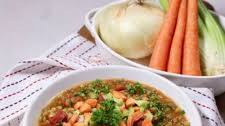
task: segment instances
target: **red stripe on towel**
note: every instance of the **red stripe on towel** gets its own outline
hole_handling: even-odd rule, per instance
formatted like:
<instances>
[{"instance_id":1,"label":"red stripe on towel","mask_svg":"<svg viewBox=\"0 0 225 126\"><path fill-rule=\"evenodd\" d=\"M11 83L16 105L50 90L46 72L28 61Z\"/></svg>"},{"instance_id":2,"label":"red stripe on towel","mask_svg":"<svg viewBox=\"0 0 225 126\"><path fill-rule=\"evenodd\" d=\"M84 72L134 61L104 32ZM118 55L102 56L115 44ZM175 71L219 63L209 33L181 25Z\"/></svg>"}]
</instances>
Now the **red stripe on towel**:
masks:
<instances>
[{"instance_id":1,"label":"red stripe on towel","mask_svg":"<svg viewBox=\"0 0 225 126\"><path fill-rule=\"evenodd\" d=\"M21 111L25 108L29 106L27 105L25 105L25 106L14 112L13 112L10 114L0 119L1 120L3 120Z\"/></svg>"},{"instance_id":2,"label":"red stripe on towel","mask_svg":"<svg viewBox=\"0 0 225 126\"><path fill-rule=\"evenodd\" d=\"M14 72L10 73L4 76L7 77L8 77L16 74L29 69L42 64L43 63L36 63L38 64L34 64L30 66L23 68Z\"/></svg>"},{"instance_id":3,"label":"red stripe on towel","mask_svg":"<svg viewBox=\"0 0 225 126\"><path fill-rule=\"evenodd\" d=\"M52 73L54 74L50 74L50 75L39 79L34 81L34 82L31 83L27 86L19 91L9 94L7 94L7 95L2 97L1 99L0 97L0 101L1 101L8 98L9 97L14 96L18 94L19 94L24 91L30 87L34 84L36 84L36 83L47 79L55 75L59 69L57 69L57 70Z\"/></svg>"},{"instance_id":4,"label":"red stripe on towel","mask_svg":"<svg viewBox=\"0 0 225 126\"><path fill-rule=\"evenodd\" d=\"M2 87L0 90L1 91L4 89L14 85L16 85L20 83L33 76L37 74L39 74L50 70L56 67L54 66L50 66L52 67L49 67L45 69L32 74L27 76L27 77L24 78L20 80L9 84Z\"/></svg>"},{"instance_id":5,"label":"red stripe on towel","mask_svg":"<svg viewBox=\"0 0 225 126\"><path fill-rule=\"evenodd\" d=\"M185 88L190 90L203 96L209 99L213 102L216 103L214 98L211 97L203 93L189 87L185 87Z\"/></svg>"},{"instance_id":6,"label":"red stripe on towel","mask_svg":"<svg viewBox=\"0 0 225 126\"><path fill-rule=\"evenodd\" d=\"M2 108L0 108L0 111L2 111L6 109L10 109L8 108L12 107L17 104L25 100L35 94L41 90L43 89L41 88L40 88L36 90L31 93L25 97L13 103Z\"/></svg>"},{"instance_id":7,"label":"red stripe on towel","mask_svg":"<svg viewBox=\"0 0 225 126\"><path fill-rule=\"evenodd\" d=\"M68 44L74 39L80 36L81 35L78 35L74 36L70 39L68 40L63 44L57 48L46 57L49 57L51 56L60 50L62 48Z\"/></svg>"},{"instance_id":8,"label":"red stripe on towel","mask_svg":"<svg viewBox=\"0 0 225 126\"><path fill-rule=\"evenodd\" d=\"M193 100L193 102L199 106L202 106L200 107L206 108L212 111L216 114L217 117L220 122L221 126L222 124L222 120L221 120L217 111L205 105L200 103Z\"/></svg>"}]
</instances>

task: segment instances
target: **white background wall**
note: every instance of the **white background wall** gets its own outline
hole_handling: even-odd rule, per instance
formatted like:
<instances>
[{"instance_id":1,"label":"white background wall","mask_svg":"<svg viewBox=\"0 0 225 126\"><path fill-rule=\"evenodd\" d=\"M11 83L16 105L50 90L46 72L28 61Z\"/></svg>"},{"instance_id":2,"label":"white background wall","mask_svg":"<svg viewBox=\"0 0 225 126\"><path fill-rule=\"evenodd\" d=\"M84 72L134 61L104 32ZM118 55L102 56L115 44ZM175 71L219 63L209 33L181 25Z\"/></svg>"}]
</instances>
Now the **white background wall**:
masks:
<instances>
[{"instance_id":1,"label":"white background wall","mask_svg":"<svg viewBox=\"0 0 225 126\"><path fill-rule=\"evenodd\" d=\"M41 54L49 48L71 33L76 31L82 26L85 13L92 8L99 7L114 0L0 0L0 75L9 69L20 60L27 59L39 56ZM209 0L216 6L218 11L225 15L225 0Z\"/></svg>"},{"instance_id":2,"label":"white background wall","mask_svg":"<svg viewBox=\"0 0 225 126\"><path fill-rule=\"evenodd\" d=\"M0 74L8 70L20 60L32 58L38 56L47 50L68 35L73 32L75 32L82 26L84 18L85 13L90 9L104 5L113 0L0 0Z\"/></svg>"}]
</instances>

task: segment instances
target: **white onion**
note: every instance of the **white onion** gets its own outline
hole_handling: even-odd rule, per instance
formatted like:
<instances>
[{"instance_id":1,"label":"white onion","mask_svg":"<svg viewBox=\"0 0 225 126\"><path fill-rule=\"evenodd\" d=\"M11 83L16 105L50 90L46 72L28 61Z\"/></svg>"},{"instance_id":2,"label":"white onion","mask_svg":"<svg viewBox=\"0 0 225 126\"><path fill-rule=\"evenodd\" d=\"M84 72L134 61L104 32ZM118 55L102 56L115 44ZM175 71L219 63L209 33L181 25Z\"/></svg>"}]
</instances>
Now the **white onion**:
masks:
<instances>
[{"instance_id":1,"label":"white onion","mask_svg":"<svg viewBox=\"0 0 225 126\"><path fill-rule=\"evenodd\" d=\"M141 4L134 2L132 3L126 2L114 5L113 5L104 9L101 13L97 15L97 26L99 34L102 40L111 48L118 53L125 57L134 59L143 58L150 55L152 53L155 41L157 37L164 18L164 14L162 10L156 5L145 2Z\"/></svg>"}]
</instances>

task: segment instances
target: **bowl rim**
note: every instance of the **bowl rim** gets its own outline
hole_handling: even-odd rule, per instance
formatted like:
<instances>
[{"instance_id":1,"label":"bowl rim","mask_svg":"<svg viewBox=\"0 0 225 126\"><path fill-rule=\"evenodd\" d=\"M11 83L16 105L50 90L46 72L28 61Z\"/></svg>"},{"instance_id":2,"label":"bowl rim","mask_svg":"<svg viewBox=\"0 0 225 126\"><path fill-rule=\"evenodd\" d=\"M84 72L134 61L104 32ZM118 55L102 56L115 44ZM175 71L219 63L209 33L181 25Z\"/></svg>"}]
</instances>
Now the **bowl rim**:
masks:
<instances>
[{"instance_id":1,"label":"bowl rim","mask_svg":"<svg viewBox=\"0 0 225 126\"><path fill-rule=\"evenodd\" d=\"M98 44L100 45L105 49L112 55L121 61L122 61L133 66L151 71L158 74L166 76L176 77L188 79L213 79L224 78L225 76L225 74L209 76L198 76L188 75L172 73L165 71L158 70L135 62L129 59L124 57L118 53L116 52L104 43L97 32L97 30L95 27L96 23L96 19L97 15L98 15L107 8L113 5L114 5L126 2L125 0L119 0L110 3L102 7L93 9L86 14L85 19L85 25L86 25L88 29L96 40L96 44ZM90 14L93 14L94 13L93 18L93 22L94 23L90 24L86 22L90 22ZM216 13L212 13L219 17L219 20L223 19L225 22L225 17L222 16Z\"/></svg>"},{"instance_id":2,"label":"bowl rim","mask_svg":"<svg viewBox=\"0 0 225 126\"><path fill-rule=\"evenodd\" d=\"M35 103L39 101L40 100L38 100L40 96L44 96L47 95L48 91L52 89L55 84L60 83L64 81L69 78L74 77L72 76L78 75L78 77L80 73L90 71L99 71L107 69L110 70L121 70L121 69L125 70L129 70L133 72L138 71L138 72L142 72L144 74L149 73L152 75L168 84L169 86L170 87L174 89L185 99L184 102L189 104L191 106L189 106L197 121L199 122L195 122L201 126L202 126L202 121L200 115L200 114L197 108L191 100L189 96L178 86L171 81L153 72L146 70L138 68L128 66L116 65L111 65L109 66L97 66L84 69L80 69L70 73L69 75L65 76L54 81L50 84L32 101L27 110L25 114L21 123L21 126L23 125L27 126L27 124L29 121L29 117L33 115L32 112L32 108L35 107ZM72 87L68 86L67 87L63 87L62 91ZM170 98L173 100L173 96L167 96ZM163 92L162 89L156 88L160 91ZM156 86L152 85L150 86L154 87ZM176 105L177 103L179 107L179 105L177 102ZM50 100L52 98L51 96Z\"/></svg>"}]
</instances>

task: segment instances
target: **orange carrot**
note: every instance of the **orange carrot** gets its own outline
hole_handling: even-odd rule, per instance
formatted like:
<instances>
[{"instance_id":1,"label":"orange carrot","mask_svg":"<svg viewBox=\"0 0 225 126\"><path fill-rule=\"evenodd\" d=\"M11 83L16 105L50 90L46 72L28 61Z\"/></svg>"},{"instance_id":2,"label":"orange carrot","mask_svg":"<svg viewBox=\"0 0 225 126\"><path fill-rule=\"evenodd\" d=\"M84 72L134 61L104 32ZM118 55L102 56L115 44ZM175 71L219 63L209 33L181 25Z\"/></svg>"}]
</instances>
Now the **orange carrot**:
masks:
<instances>
[{"instance_id":1,"label":"orange carrot","mask_svg":"<svg viewBox=\"0 0 225 126\"><path fill-rule=\"evenodd\" d=\"M128 116L127 122L127 126L133 126L133 122L134 124L132 116Z\"/></svg>"},{"instance_id":2,"label":"orange carrot","mask_svg":"<svg viewBox=\"0 0 225 126\"><path fill-rule=\"evenodd\" d=\"M69 123L72 125L73 124L79 119L79 115L76 114L72 115L73 116L69 119Z\"/></svg>"},{"instance_id":3,"label":"orange carrot","mask_svg":"<svg viewBox=\"0 0 225 126\"><path fill-rule=\"evenodd\" d=\"M69 123L63 123L63 126L71 126L71 124Z\"/></svg>"},{"instance_id":4,"label":"orange carrot","mask_svg":"<svg viewBox=\"0 0 225 126\"><path fill-rule=\"evenodd\" d=\"M178 17L177 21L176 28L173 38L172 44L171 46L169 58L167 67L167 71L169 72L176 73L180 74L182 69L182 58L183 48L183 44L185 33L186 24L187 16L187 0L182 0L181 3L179 10Z\"/></svg>"},{"instance_id":5,"label":"orange carrot","mask_svg":"<svg viewBox=\"0 0 225 126\"><path fill-rule=\"evenodd\" d=\"M148 119L144 119L143 123L142 121L142 126L153 126L152 122Z\"/></svg>"},{"instance_id":6,"label":"orange carrot","mask_svg":"<svg viewBox=\"0 0 225 126\"><path fill-rule=\"evenodd\" d=\"M133 106L134 112L140 111L142 109L140 107L136 106L134 108Z\"/></svg>"},{"instance_id":7,"label":"orange carrot","mask_svg":"<svg viewBox=\"0 0 225 126\"><path fill-rule=\"evenodd\" d=\"M144 116L144 113L139 111L138 111L134 113L128 117L127 122L127 126L133 126L133 124Z\"/></svg>"},{"instance_id":8,"label":"orange carrot","mask_svg":"<svg viewBox=\"0 0 225 126\"><path fill-rule=\"evenodd\" d=\"M135 105L135 99L132 98L128 98L125 103L127 108L131 106Z\"/></svg>"},{"instance_id":9,"label":"orange carrot","mask_svg":"<svg viewBox=\"0 0 225 126\"><path fill-rule=\"evenodd\" d=\"M179 8L181 0L172 0L169 8L165 19L163 24L161 28L161 30L157 39L156 42L153 52L150 62L149 66L153 68L166 71L167 69L167 63L169 55L169 53L173 37L176 26L176 23L178 15Z\"/></svg>"},{"instance_id":10,"label":"orange carrot","mask_svg":"<svg viewBox=\"0 0 225 126\"><path fill-rule=\"evenodd\" d=\"M77 102L74 106L75 109L79 109L84 103L83 101L78 101L80 102Z\"/></svg>"},{"instance_id":11,"label":"orange carrot","mask_svg":"<svg viewBox=\"0 0 225 126\"><path fill-rule=\"evenodd\" d=\"M97 99L87 99L85 102L91 106L93 109L97 104Z\"/></svg>"},{"instance_id":12,"label":"orange carrot","mask_svg":"<svg viewBox=\"0 0 225 126\"><path fill-rule=\"evenodd\" d=\"M85 103L80 107L79 111L82 113L90 112L91 110L91 106L89 104Z\"/></svg>"},{"instance_id":13,"label":"orange carrot","mask_svg":"<svg viewBox=\"0 0 225 126\"><path fill-rule=\"evenodd\" d=\"M122 93L118 91L113 91L112 94L115 98L121 99L125 100L126 98L126 96Z\"/></svg>"},{"instance_id":14,"label":"orange carrot","mask_svg":"<svg viewBox=\"0 0 225 126\"><path fill-rule=\"evenodd\" d=\"M144 113L140 111L136 111L138 112L134 112L133 115L133 121L135 122L142 118L144 115Z\"/></svg>"},{"instance_id":15,"label":"orange carrot","mask_svg":"<svg viewBox=\"0 0 225 126\"><path fill-rule=\"evenodd\" d=\"M120 124L120 126L126 126L126 124L123 120Z\"/></svg>"},{"instance_id":16,"label":"orange carrot","mask_svg":"<svg viewBox=\"0 0 225 126\"><path fill-rule=\"evenodd\" d=\"M85 126L85 124L81 122L78 122L73 125L74 126Z\"/></svg>"},{"instance_id":17,"label":"orange carrot","mask_svg":"<svg viewBox=\"0 0 225 126\"><path fill-rule=\"evenodd\" d=\"M198 34L198 0L188 0L187 19L186 29L184 45L183 50L183 59L182 74L192 75L196 75L197 76L201 75L200 62L199 48L198 44L199 39Z\"/></svg>"},{"instance_id":18,"label":"orange carrot","mask_svg":"<svg viewBox=\"0 0 225 126\"><path fill-rule=\"evenodd\" d=\"M124 104L121 106L120 105L120 110L123 111L127 108L126 107Z\"/></svg>"}]
</instances>

